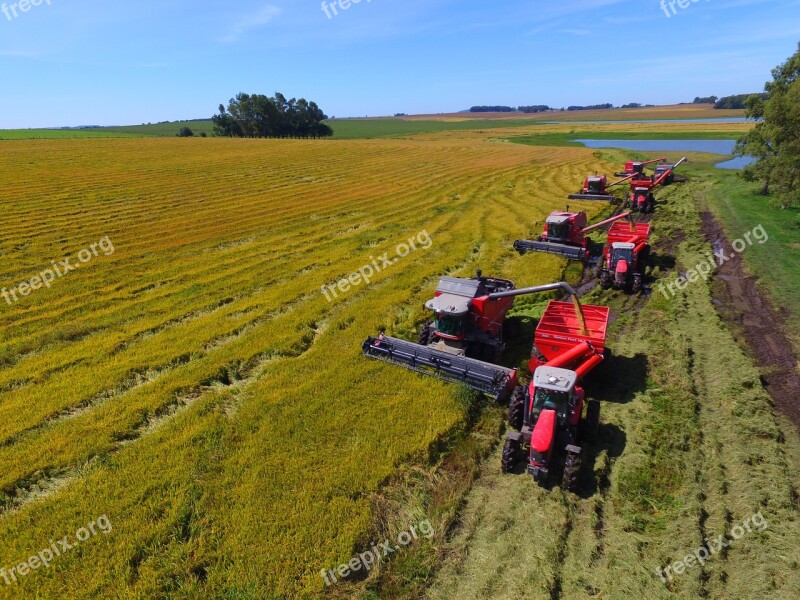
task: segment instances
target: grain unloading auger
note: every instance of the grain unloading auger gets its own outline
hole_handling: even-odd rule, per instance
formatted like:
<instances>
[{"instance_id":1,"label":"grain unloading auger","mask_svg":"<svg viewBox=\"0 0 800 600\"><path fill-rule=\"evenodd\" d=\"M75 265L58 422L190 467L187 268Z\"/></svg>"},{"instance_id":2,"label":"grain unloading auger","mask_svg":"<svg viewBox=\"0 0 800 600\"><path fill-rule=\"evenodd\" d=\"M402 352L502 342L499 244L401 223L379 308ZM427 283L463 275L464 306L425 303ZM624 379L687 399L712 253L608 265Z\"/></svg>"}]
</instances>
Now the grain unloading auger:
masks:
<instances>
[{"instance_id":1,"label":"grain unloading auger","mask_svg":"<svg viewBox=\"0 0 800 600\"><path fill-rule=\"evenodd\" d=\"M417 343L383 335L366 338L361 347L366 356L451 382L461 383L472 389L486 394L504 402L518 385L517 370L497 365L503 346L502 334L505 317L517 296L552 291L560 289L572 296L577 318L583 323L583 312L575 290L564 282L517 289L512 281L485 277L479 272L474 279L441 278L434 298L424 305L434 313L434 320L426 323L421 329ZM479 359L488 356L493 363Z\"/></svg>"},{"instance_id":2,"label":"grain unloading auger","mask_svg":"<svg viewBox=\"0 0 800 600\"><path fill-rule=\"evenodd\" d=\"M620 214L590 226L587 226L587 216L585 212L574 213L565 211L558 211L550 214L546 220L543 233L535 240L516 240L512 246L521 254L534 251L560 255L575 260L587 261L590 256L590 240L587 234L594 230L629 216L630 212Z\"/></svg>"},{"instance_id":3,"label":"grain unloading auger","mask_svg":"<svg viewBox=\"0 0 800 600\"><path fill-rule=\"evenodd\" d=\"M637 175L631 174L619 180L609 184L605 175L596 175L585 178L582 188L580 192L576 194L570 194L567 198L575 200L607 201L612 202L616 199L614 195L608 193L608 189L628 181Z\"/></svg>"}]
</instances>

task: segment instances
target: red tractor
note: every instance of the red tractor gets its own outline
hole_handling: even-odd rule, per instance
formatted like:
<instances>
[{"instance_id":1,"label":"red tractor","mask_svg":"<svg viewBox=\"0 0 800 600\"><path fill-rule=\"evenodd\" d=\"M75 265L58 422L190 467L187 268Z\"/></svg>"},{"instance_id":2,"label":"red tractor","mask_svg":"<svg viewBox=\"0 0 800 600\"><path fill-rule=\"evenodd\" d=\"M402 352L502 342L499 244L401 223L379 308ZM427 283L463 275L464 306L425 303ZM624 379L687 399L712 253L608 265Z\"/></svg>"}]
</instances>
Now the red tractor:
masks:
<instances>
[{"instance_id":1,"label":"red tractor","mask_svg":"<svg viewBox=\"0 0 800 600\"><path fill-rule=\"evenodd\" d=\"M435 297L424 305L433 312L433 319L422 326L417 343L386 336L370 337L361 345L366 356L394 364L448 381L461 383L500 400L506 400L518 383L516 370L497 365L503 348L503 326L506 315L513 305L514 297L562 288L574 294L573 289L564 283L517 289L512 281L481 276L480 270L474 279L442 277L436 289Z\"/></svg>"},{"instance_id":2,"label":"red tractor","mask_svg":"<svg viewBox=\"0 0 800 600\"><path fill-rule=\"evenodd\" d=\"M650 224L646 223L632 223L628 224L622 223L615 223L610 230L601 261L598 267L597 275L603 288L623 289L629 293L637 293L642 290L646 268L650 258L650 248L649 244Z\"/></svg>"},{"instance_id":3,"label":"red tractor","mask_svg":"<svg viewBox=\"0 0 800 600\"><path fill-rule=\"evenodd\" d=\"M616 200L615 196L609 193L609 189L631 179L635 175L630 175L618 181L609 184L605 175L600 176L596 174L586 178L580 191L576 194L570 194L567 198L578 200L599 200L612 202Z\"/></svg>"},{"instance_id":4,"label":"red tractor","mask_svg":"<svg viewBox=\"0 0 800 600\"><path fill-rule=\"evenodd\" d=\"M562 486L571 492L576 489L581 460L582 443L596 434L599 423L600 406L598 400L588 400L580 384L583 378L602 361L610 308L597 306L581 306L576 296L572 303L551 301L537 326L533 356L530 362L533 379L529 385L514 389L508 409L508 420L513 430L508 433L502 455L502 472L507 473L513 471L523 455L527 460L527 471L538 483L544 483L563 465Z\"/></svg>"},{"instance_id":5,"label":"red tractor","mask_svg":"<svg viewBox=\"0 0 800 600\"><path fill-rule=\"evenodd\" d=\"M660 185L665 185L674 180L674 170L689 159L685 157L673 165L671 164L659 164L656 168L656 172L651 176L640 175L630 180L631 194L628 204L631 209L644 213L654 212L655 206L655 199L653 190Z\"/></svg>"},{"instance_id":6,"label":"red tractor","mask_svg":"<svg viewBox=\"0 0 800 600\"><path fill-rule=\"evenodd\" d=\"M513 245L520 254L535 251L561 255L574 260L588 261L591 255L589 232L631 215L627 212L610 218L587 227L587 216L585 212L578 212L558 211L552 213L547 217L542 235L536 240L516 240Z\"/></svg>"}]
</instances>

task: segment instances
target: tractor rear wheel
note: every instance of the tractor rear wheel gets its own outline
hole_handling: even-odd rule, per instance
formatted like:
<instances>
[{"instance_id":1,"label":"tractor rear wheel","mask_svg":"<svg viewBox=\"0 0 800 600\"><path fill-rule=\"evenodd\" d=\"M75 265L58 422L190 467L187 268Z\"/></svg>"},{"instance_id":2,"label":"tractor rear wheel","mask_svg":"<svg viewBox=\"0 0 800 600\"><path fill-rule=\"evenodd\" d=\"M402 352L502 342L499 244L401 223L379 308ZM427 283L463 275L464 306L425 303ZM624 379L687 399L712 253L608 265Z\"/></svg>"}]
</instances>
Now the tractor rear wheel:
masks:
<instances>
[{"instance_id":1,"label":"tractor rear wheel","mask_svg":"<svg viewBox=\"0 0 800 600\"><path fill-rule=\"evenodd\" d=\"M421 327L418 336L418 343L421 345L426 346L435 341L435 329L433 323L430 321L426 321Z\"/></svg>"},{"instance_id":2,"label":"tractor rear wheel","mask_svg":"<svg viewBox=\"0 0 800 600\"><path fill-rule=\"evenodd\" d=\"M573 492L578 488L578 478L581 465L580 454L568 453L566 459L562 483L562 487L568 491Z\"/></svg>"},{"instance_id":3,"label":"tractor rear wheel","mask_svg":"<svg viewBox=\"0 0 800 600\"><path fill-rule=\"evenodd\" d=\"M505 444L502 455L501 463L502 473L510 473L515 469L521 453L521 445L519 441L507 438Z\"/></svg>"},{"instance_id":4,"label":"tractor rear wheel","mask_svg":"<svg viewBox=\"0 0 800 600\"><path fill-rule=\"evenodd\" d=\"M600 412L600 401L593 399L587 401L587 409L585 418L583 422L582 434L585 439L592 440L596 438L599 432Z\"/></svg>"},{"instance_id":5,"label":"tractor rear wheel","mask_svg":"<svg viewBox=\"0 0 800 600\"><path fill-rule=\"evenodd\" d=\"M518 431L522 431L524 417L525 403L525 397L524 388L521 386L517 386L513 391L510 398L507 416L508 424L514 429Z\"/></svg>"}]
</instances>

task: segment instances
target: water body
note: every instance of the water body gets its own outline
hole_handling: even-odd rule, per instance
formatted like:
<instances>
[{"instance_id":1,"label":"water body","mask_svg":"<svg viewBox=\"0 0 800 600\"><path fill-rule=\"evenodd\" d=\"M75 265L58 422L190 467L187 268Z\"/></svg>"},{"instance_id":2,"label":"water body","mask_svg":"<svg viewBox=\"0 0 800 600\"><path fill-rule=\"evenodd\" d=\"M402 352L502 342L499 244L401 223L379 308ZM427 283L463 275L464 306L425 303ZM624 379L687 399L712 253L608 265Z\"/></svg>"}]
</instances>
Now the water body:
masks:
<instances>
[{"instance_id":1,"label":"water body","mask_svg":"<svg viewBox=\"0 0 800 600\"><path fill-rule=\"evenodd\" d=\"M613 148L637 151L699 152L726 155L731 155L735 146L735 140L596 140L578 139L573 141L579 142L590 148ZM738 157L715 165L717 168L739 170L755 161L752 157Z\"/></svg>"}]
</instances>

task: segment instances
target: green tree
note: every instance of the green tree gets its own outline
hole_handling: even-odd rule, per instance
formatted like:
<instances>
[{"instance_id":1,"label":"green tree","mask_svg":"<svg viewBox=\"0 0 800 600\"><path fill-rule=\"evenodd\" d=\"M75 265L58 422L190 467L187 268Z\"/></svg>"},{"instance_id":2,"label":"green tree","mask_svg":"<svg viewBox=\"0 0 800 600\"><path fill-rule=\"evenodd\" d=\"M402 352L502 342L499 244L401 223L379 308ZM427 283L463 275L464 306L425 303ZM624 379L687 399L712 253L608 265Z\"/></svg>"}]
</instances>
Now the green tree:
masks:
<instances>
[{"instance_id":1,"label":"green tree","mask_svg":"<svg viewBox=\"0 0 800 600\"><path fill-rule=\"evenodd\" d=\"M194 135L193 131L188 127L185 126L180 128L179 133L176 135L179 137L193 137Z\"/></svg>"},{"instance_id":2,"label":"green tree","mask_svg":"<svg viewBox=\"0 0 800 600\"><path fill-rule=\"evenodd\" d=\"M762 194L774 196L781 208L800 205L800 43L798 51L784 63L772 71L773 80L765 84L766 99L761 95L751 95L746 102L746 117L759 120L750 131L738 140L734 153L738 156L750 155L756 158L756 162L744 169L742 174L746 181L762 181Z\"/></svg>"}]
</instances>

